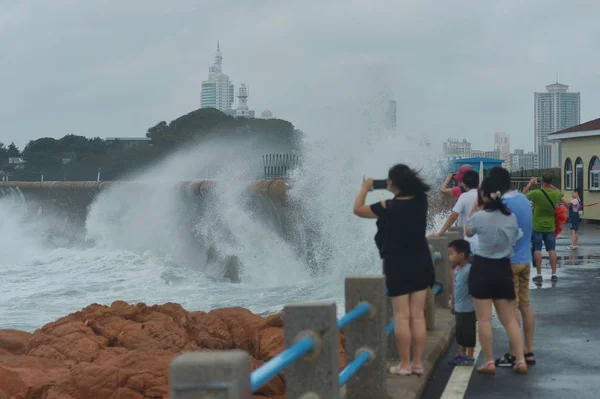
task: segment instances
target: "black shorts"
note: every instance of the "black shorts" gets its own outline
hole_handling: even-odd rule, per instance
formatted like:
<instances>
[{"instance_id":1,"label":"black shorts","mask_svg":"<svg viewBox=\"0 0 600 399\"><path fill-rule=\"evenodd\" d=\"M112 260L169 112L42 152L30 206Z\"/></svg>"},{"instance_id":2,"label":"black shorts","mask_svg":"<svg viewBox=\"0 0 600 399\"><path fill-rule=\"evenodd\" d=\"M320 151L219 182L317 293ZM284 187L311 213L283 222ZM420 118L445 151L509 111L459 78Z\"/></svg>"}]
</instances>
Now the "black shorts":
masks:
<instances>
[{"instance_id":1,"label":"black shorts","mask_svg":"<svg viewBox=\"0 0 600 399\"><path fill-rule=\"evenodd\" d=\"M459 345L464 347L473 348L476 346L476 312L460 313L455 313L456 329L456 340Z\"/></svg>"},{"instance_id":2,"label":"black shorts","mask_svg":"<svg viewBox=\"0 0 600 399\"><path fill-rule=\"evenodd\" d=\"M514 286L512 267L509 258L497 259L486 258L475 255L473 261L468 280L468 286L470 295L474 298L479 299L492 299L496 300L500 299L513 300L516 298Z\"/></svg>"}]
</instances>

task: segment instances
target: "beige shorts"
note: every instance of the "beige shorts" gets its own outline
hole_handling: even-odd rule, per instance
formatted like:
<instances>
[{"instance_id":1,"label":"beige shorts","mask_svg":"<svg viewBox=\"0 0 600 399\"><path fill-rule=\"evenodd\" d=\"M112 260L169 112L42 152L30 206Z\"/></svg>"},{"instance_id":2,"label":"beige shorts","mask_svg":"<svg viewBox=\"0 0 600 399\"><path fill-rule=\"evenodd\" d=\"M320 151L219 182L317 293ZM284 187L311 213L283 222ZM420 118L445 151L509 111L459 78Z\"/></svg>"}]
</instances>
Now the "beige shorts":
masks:
<instances>
[{"instance_id":1,"label":"beige shorts","mask_svg":"<svg viewBox=\"0 0 600 399\"><path fill-rule=\"evenodd\" d=\"M514 287L515 289L515 298L514 303L516 307L523 306L527 306L530 304L529 287L531 264L513 264L512 266Z\"/></svg>"}]
</instances>

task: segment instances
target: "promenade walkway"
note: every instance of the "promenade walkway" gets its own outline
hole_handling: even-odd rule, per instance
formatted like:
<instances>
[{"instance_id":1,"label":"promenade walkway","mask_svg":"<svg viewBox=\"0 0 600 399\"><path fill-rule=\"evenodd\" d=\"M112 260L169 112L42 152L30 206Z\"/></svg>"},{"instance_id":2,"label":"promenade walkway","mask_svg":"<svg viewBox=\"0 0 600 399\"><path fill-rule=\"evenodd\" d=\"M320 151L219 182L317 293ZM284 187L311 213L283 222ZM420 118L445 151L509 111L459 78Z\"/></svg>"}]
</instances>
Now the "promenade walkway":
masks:
<instances>
[{"instance_id":1,"label":"promenade walkway","mask_svg":"<svg viewBox=\"0 0 600 399\"><path fill-rule=\"evenodd\" d=\"M598 346L600 336L600 226L583 224L580 236L579 251L570 251L565 248L570 244L568 226L561 235L557 243L559 282L550 283L550 267L546 258L543 263L544 283L539 287L531 283L531 297L536 319L536 329L534 339L534 348L538 364L530 366L528 375L516 375L510 369L498 368L495 376L483 375L471 370L455 370L446 364L457 350L456 344L452 344L434 372L422 397L426 399L533 398L555 399L564 398L575 399L600 397L600 350ZM494 352L498 357L507 351L507 337L498 320L494 320ZM482 361L481 355L477 362Z\"/></svg>"}]
</instances>

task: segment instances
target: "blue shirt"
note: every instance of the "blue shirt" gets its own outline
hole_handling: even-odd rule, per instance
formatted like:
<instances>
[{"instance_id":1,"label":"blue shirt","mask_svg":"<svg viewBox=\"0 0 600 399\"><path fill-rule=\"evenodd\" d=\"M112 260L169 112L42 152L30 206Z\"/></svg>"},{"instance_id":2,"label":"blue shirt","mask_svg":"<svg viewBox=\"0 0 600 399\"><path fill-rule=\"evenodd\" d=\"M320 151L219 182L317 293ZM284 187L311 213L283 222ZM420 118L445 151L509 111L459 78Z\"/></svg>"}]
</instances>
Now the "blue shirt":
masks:
<instances>
[{"instance_id":1,"label":"blue shirt","mask_svg":"<svg viewBox=\"0 0 600 399\"><path fill-rule=\"evenodd\" d=\"M468 264L463 267L456 267L454 270L454 309L455 313L466 313L475 311L473 301L468 289L468 280L471 264Z\"/></svg>"},{"instance_id":2,"label":"blue shirt","mask_svg":"<svg viewBox=\"0 0 600 399\"><path fill-rule=\"evenodd\" d=\"M523 236L516 242L513 256L511 258L511 264L527 264L532 262L531 251L531 239L533 227L533 218L531 205L526 196L516 191L506 193L503 197L503 200L505 204L516 217L518 226L523 231Z\"/></svg>"}]
</instances>

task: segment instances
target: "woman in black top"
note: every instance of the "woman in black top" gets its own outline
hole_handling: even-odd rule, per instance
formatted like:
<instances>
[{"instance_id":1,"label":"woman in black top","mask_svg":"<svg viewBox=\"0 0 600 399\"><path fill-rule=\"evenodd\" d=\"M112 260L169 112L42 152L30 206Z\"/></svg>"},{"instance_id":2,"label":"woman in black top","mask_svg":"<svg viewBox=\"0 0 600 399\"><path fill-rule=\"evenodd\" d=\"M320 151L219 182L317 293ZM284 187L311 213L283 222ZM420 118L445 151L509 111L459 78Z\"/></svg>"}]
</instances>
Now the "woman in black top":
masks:
<instances>
[{"instance_id":1,"label":"woman in black top","mask_svg":"<svg viewBox=\"0 0 600 399\"><path fill-rule=\"evenodd\" d=\"M426 338L426 330L424 312L427 288L431 287L435 281L434 267L426 238L427 212L428 206L426 194L430 187L422 181L416 172L405 165L399 164L392 167L389 171L386 188L394 194L393 199L365 206L366 194L372 190L373 179L365 179L354 206L354 214L364 218L377 218L378 231L375 240L382 258L388 294L391 298L394 313L396 342L400 357L400 364L390 367L390 373L402 375L423 374L422 360ZM410 358L412 340L414 359L412 368Z\"/></svg>"}]
</instances>

